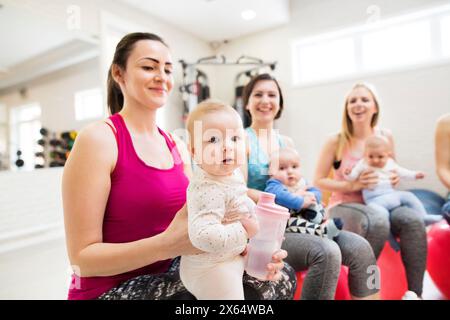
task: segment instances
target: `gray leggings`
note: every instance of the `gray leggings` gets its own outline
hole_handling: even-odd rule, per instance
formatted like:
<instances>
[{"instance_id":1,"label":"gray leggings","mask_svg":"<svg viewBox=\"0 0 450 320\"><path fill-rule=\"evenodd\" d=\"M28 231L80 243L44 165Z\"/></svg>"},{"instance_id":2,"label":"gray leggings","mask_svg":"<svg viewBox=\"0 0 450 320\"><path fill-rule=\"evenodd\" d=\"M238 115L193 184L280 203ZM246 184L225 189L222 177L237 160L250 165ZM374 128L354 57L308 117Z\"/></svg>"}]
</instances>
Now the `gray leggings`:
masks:
<instances>
[{"instance_id":1,"label":"gray leggings","mask_svg":"<svg viewBox=\"0 0 450 320\"><path fill-rule=\"evenodd\" d=\"M374 274L370 272L370 267L375 265L376 261L369 243L363 238L353 233L345 231L341 231L335 242L326 238L313 235L297 233L285 233L285 240L283 243L282 248L288 251L288 257L284 260L297 271L309 270L303 284L301 300L330 300L334 299L335 292L341 266L341 263L349 267L349 288L352 295L356 297L366 297L380 291L376 288L369 288L370 276Z\"/></svg>"},{"instance_id":2,"label":"gray leggings","mask_svg":"<svg viewBox=\"0 0 450 320\"><path fill-rule=\"evenodd\" d=\"M354 203L345 203L332 208L329 212L330 217L340 217L344 223L344 230L352 231L364 237L369 242L373 249L376 258L378 258L391 231L395 236L400 238L401 257L406 271L408 290L413 291L420 296L422 295L424 273L426 268L427 248L426 229L422 218L414 211L405 207L400 207L391 211L390 218L362 204Z\"/></svg>"}]
</instances>

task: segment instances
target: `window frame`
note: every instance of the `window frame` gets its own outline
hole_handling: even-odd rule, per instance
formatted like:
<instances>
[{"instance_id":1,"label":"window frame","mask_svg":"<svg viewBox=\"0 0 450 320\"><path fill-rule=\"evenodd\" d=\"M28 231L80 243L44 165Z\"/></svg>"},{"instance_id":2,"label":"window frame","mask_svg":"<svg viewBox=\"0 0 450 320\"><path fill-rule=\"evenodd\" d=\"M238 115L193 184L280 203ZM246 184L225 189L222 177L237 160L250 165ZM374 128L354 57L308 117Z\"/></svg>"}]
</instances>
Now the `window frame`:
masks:
<instances>
[{"instance_id":1,"label":"window frame","mask_svg":"<svg viewBox=\"0 0 450 320\"><path fill-rule=\"evenodd\" d=\"M442 26L441 21L448 16L450 16L450 5L445 5L422 10L413 13L401 15L375 22L350 27L338 30L300 38L291 41L292 73L291 79L293 87L298 88L309 87L334 83L401 72L405 72L419 69L446 65L450 64L450 55L445 56L443 51L441 30ZM405 25L424 20L430 22L430 46L431 53L430 58L425 61L398 66L385 67L375 70L366 70L362 63L363 59L362 54L362 39L364 35L396 26ZM299 61L301 46L305 46L324 42L345 37L352 37L354 44L356 69L353 73L320 80L310 81L300 81L301 77L299 71Z\"/></svg>"},{"instance_id":2,"label":"window frame","mask_svg":"<svg viewBox=\"0 0 450 320\"><path fill-rule=\"evenodd\" d=\"M21 125L25 124L38 123L38 127L41 128L42 126L41 118L42 116L42 105L38 102L25 103L27 104L12 107L9 111L9 116L10 122L9 133L8 146L9 152L10 168L15 171L20 170L15 166L15 162L17 159L17 150L20 150L21 141L20 130ZM18 117L16 119L16 114L27 108L35 107L35 106L39 107L39 115L36 116L29 119L23 120ZM24 159L24 151L22 150L22 154L21 158L25 160L25 166L19 169L28 171L33 170L35 163L29 165L32 163L27 161L30 159ZM37 148L37 141L41 135L37 130L35 143ZM36 151L37 150L33 150L32 152L33 156Z\"/></svg>"},{"instance_id":3,"label":"window frame","mask_svg":"<svg viewBox=\"0 0 450 320\"><path fill-rule=\"evenodd\" d=\"M104 103L103 91L100 87L97 87L93 88L76 91L74 94L74 103L75 121L80 122L90 121L100 119L104 117L105 116ZM101 101L100 100L99 110L97 111L101 111L101 113L97 115L90 117L77 118L78 113L84 113L84 109L82 112L76 108L80 105L78 105L78 99L79 99L81 95L86 95L89 93L94 93L99 94ZM83 107L85 107L84 104Z\"/></svg>"}]
</instances>

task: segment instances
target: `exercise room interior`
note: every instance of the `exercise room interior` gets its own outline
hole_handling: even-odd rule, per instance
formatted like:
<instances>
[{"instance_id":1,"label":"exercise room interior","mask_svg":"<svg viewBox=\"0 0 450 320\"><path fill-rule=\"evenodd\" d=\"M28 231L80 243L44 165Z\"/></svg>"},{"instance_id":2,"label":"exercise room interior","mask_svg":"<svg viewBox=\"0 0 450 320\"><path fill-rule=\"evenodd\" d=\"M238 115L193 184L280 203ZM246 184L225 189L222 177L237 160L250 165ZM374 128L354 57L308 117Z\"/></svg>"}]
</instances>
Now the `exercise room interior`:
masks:
<instances>
[{"instance_id":1,"label":"exercise room interior","mask_svg":"<svg viewBox=\"0 0 450 320\"><path fill-rule=\"evenodd\" d=\"M301 168L305 178L312 182L321 149L329 135L340 131L344 97L356 82L372 83L380 98L380 126L390 129L395 140L396 160L405 167L423 171L425 179L401 182L398 189L422 191L426 209L436 210L432 197L447 197L448 192L436 173L434 140L437 119L450 111L450 0L241 0L237 1L217 0L152 0L144 1L122 0L93 0L27 1L0 0L0 198L0 300L66 299L72 272L66 248L61 182L64 165L80 130L91 123L108 117L106 90L107 73L117 43L127 33L140 31L158 34L169 44L172 53L174 85L166 105L158 111L157 123L159 127L181 138L188 112L199 102L209 97L219 99L236 108L246 122L242 101L242 88L257 74L267 72L275 76L283 90L285 108L283 116L274 123L281 133L292 138L301 158ZM423 300L448 300L428 268L424 277ZM399 270L400 253L395 253L385 261L392 270ZM441 269L450 277L448 265ZM450 236L446 246L450 249Z\"/></svg>"}]
</instances>

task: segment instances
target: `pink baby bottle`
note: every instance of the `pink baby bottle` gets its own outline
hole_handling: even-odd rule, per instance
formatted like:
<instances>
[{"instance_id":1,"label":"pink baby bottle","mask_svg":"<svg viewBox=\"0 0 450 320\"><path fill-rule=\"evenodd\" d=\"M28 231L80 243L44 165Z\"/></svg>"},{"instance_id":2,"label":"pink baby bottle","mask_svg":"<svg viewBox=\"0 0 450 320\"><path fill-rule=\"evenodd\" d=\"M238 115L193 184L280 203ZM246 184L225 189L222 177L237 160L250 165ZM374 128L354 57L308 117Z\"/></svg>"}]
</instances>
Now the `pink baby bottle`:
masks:
<instances>
[{"instance_id":1,"label":"pink baby bottle","mask_svg":"<svg viewBox=\"0 0 450 320\"><path fill-rule=\"evenodd\" d=\"M269 193L263 192L260 197L256 207L255 211L259 224L259 230L257 234L251 238L248 246L248 250L246 268L246 272L250 275L261 280L265 280L268 272L267 268L267 264L271 262L272 256L281 246L289 214L288 209L275 204L275 195Z\"/></svg>"}]
</instances>

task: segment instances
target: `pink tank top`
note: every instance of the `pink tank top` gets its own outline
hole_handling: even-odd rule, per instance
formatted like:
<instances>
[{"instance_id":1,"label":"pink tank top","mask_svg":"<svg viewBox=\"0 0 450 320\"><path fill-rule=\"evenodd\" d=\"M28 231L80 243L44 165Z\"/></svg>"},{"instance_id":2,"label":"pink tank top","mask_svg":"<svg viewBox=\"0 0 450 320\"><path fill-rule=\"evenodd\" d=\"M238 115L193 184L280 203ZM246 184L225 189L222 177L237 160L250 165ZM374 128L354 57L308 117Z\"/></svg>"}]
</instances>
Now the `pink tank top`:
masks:
<instances>
[{"instance_id":1,"label":"pink tank top","mask_svg":"<svg viewBox=\"0 0 450 320\"><path fill-rule=\"evenodd\" d=\"M175 165L169 169L159 169L146 165L138 156L133 146L130 134L123 119L118 113L110 117L116 130L115 135L118 147L118 156L115 168L111 175L111 188L105 211L103 223L103 243L126 243L154 236L164 231L168 226L177 212L186 203L186 190L189 182L183 171L183 163L175 144L162 130L158 128L159 132L163 136L172 155ZM166 272L172 260L166 260L157 262L142 268L115 276L95 277L79 277L73 274L71 285L67 299L94 299L122 282L137 276Z\"/></svg>"},{"instance_id":2,"label":"pink tank top","mask_svg":"<svg viewBox=\"0 0 450 320\"><path fill-rule=\"evenodd\" d=\"M328 207L329 208L336 206L342 203L363 203L363 200L361 191L354 192L333 192L330 197ZM343 153L339 168L334 170L334 179L338 181L345 181L344 173L347 168L352 168L362 157L356 157L346 148Z\"/></svg>"}]
</instances>

